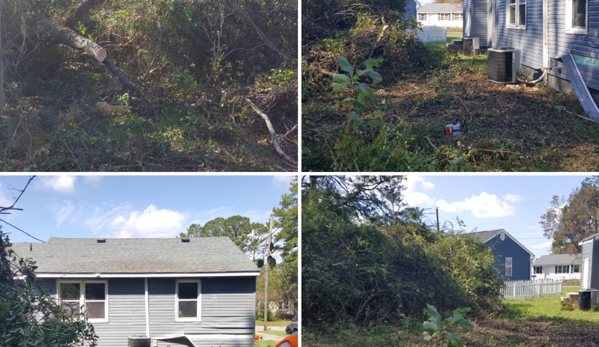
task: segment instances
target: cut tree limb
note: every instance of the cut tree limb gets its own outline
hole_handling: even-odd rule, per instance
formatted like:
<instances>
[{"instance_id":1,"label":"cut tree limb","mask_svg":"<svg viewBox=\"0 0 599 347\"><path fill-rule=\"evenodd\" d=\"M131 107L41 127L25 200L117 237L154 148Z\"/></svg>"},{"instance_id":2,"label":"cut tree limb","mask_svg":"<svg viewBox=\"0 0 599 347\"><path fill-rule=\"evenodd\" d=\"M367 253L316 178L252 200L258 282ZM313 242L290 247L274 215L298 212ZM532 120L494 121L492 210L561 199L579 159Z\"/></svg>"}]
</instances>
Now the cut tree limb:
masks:
<instances>
[{"instance_id":1,"label":"cut tree limb","mask_svg":"<svg viewBox=\"0 0 599 347\"><path fill-rule=\"evenodd\" d=\"M77 34L77 33L70 29L66 28L60 28L49 22L43 20L40 24L41 29L47 32L57 41L70 47L84 52L102 63L106 59L107 51L95 42Z\"/></svg>"},{"instance_id":2,"label":"cut tree limb","mask_svg":"<svg viewBox=\"0 0 599 347\"><path fill-rule=\"evenodd\" d=\"M262 41L269 47L276 52L282 57L286 60L294 60L278 48L262 31L254 22L251 17L244 8L242 8L237 11L242 15L244 21L252 27L256 32Z\"/></svg>"},{"instance_id":3,"label":"cut tree limb","mask_svg":"<svg viewBox=\"0 0 599 347\"><path fill-rule=\"evenodd\" d=\"M254 111L263 118L269 130L272 139L273 145L280 156L285 160L294 165L298 165L297 161L294 160L286 154L284 153L279 144L278 140L277 135L268 116L259 109L251 100L246 98L246 100Z\"/></svg>"},{"instance_id":4,"label":"cut tree limb","mask_svg":"<svg viewBox=\"0 0 599 347\"><path fill-rule=\"evenodd\" d=\"M142 90L133 82L129 76L114 65L110 59L106 58L103 63L111 74L118 78L119 82L134 92L140 95L144 94Z\"/></svg>"}]
</instances>

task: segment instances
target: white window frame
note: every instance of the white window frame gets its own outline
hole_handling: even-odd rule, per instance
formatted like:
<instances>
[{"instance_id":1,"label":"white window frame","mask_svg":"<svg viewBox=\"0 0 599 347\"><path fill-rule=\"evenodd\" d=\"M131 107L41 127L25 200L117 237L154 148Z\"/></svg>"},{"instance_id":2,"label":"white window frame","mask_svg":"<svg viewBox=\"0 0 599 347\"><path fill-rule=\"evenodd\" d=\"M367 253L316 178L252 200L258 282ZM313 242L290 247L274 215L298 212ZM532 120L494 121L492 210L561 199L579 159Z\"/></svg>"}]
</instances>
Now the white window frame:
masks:
<instances>
[{"instance_id":1,"label":"white window frame","mask_svg":"<svg viewBox=\"0 0 599 347\"><path fill-rule=\"evenodd\" d=\"M75 283L79 284L80 288L80 295L79 304L80 312L86 313L85 298L85 287L86 283L100 283L104 284L105 292L105 300L90 300L90 302L96 302L105 301L105 318L89 318L85 314L85 320L91 323L96 323L109 322L109 303L108 284L108 280L87 280L83 281L73 280L57 280L56 293L57 301L60 305L61 300L60 295L60 285L63 283L68 284Z\"/></svg>"},{"instance_id":2,"label":"white window frame","mask_svg":"<svg viewBox=\"0 0 599 347\"><path fill-rule=\"evenodd\" d=\"M588 35L588 31L589 5L589 0L586 0L586 9L585 27L583 28L577 27L573 27L572 19L573 5L573 0L566 0L565 26L565 30L567 34Z\"/></svg>"},{"instance_id":3,"label":"white window frame","mask_svg":"<svg viewBox=\"0 0 599 347\"><path fill-rule=\"evenodd\" d=\"M177 279L175 286L175 322L196 322L201 321L201 283L200 279ZM179 317L179 283L198 283L197 288L198 292L197 299L197 317Z\"/></svg>"},{"instance_id":4,"label":"white window frame","mask_svg":"<svg viewBox=\"0 0 599 347\"><path fill-rule=\"evenodd\" d=\"M463 13L454 13L452 14L453 18L453 21L462 21L463 19ZM458 16L461 18L456 18Z\"/></svg>"},{"instance_id":5,"label":"white window frame","mask_svg":"<svg viewBox=\"0 0 599 347\"><path fill-rule=\"evenodd\" d=\"M513 262L512 257L506 257L505 260L505 276L508 277L512 277L513 273ZM508 273L508 267L509 269L509 276ZM509 267L508 265L509 262Z\"/></svg>"},{"instance_id":6,"label":"white window frame","mask_svg":"<svg viewBox=\"0 0 599 347\"><path fill-rule=\"evenodd\" d=\"M580 265L572 265L572 273L580 273Z\"/></svg>"},{"instance_id":7,"label":"white window frame","mask_svg":"<svg viewBox=\"0 0 599 347\"><path fill-rule=\"evenodd\" d=\"M534 274L543 274L543 266L535 266L534 269ZM536 271L539 270L541 271Z\"/></svg>"},{"instance_id":8,"label":"white window frame","mask_svg":"<svg viewBox=\"0 0 599 347\"><path fill-rule=\"evenodd\" d=\"M451 13L439 13L438 16L438 20L441 21L451 21L452 15ZM446 19L442 19L444 18L446 18ZM443 18L442 17L443 15Z\"/></svg>"},{"instance_id":9,"label":"white window frame","mask_svg":"<svg viewBox=\"0 0 599 347\"><path fill-rule=\"evenodd\" d=\"M427 14L425 13L418 13L418 21L425 21L427 20L427 16L426 18Z\"/></svg>"},{"instance_id":10,"label":"white window frame","mask_svg":"<svg viewBox=\"0 0 599 347\"><path fill-rule=\"evenodd\" d=\"M517 29L526 29L526 25L528 21L527 18L527 5L529 0L515 0L514 4L510 4L510 0L505 0L506 24L506 28ZM520 23L520 9L521 5L524 5L524 13L525 23L523 24ZM514 13L515 23L510 23L510 14L511 12L510 7L513 5L514 7Z\"/></svg>"}]
</instances>

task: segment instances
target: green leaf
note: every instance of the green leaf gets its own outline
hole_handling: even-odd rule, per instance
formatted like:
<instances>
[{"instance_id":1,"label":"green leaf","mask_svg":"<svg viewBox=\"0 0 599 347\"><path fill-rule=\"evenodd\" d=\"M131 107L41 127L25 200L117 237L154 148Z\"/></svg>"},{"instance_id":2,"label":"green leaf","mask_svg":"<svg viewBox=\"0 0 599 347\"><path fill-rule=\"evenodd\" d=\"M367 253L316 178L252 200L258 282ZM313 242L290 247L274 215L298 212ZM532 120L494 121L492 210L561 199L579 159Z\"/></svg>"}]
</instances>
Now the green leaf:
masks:
<instances>
[{"instance_id":1,"label":"green leaf","mask_svg":"<svg viewBox=\"0 0 599 347\"><path fill-rule=\"evenodd\" d=\"M439 322L441 317L436 308L432 305L427 304L427 308L425 310L426 314L431 318L429 319L436 321L434 322Z\"/></svg>"},{"instance_id":2,"label":"green leaf","mask_svg":"<svg viewBox=\"0 0 599 347\"><path fill-rule=\"evenodd\" d=\"M341 83L350 83L350 79L347 75L343 74L334 74L333 77L332 76L334 82Z\"/></svg>"},{"instance_id":3,"label":"green leaf","mask_svg":"<svg viewBox=\"0 0 599 347\"><path fill-rule=\"evenodd\" d=\"M358 70L357 73L358 76L366 75L372 78L373 84L378 84L383 81L381 75L377 72L371 69L367 69L365 70Z\"/></svg>"},{"instance_id":4,"label":"green leaf","mask_svg":"<svg viewBox=\"0 0 599 347\"><path fill-rule=\"evenodd\" d=\"M348 86L348 84L342 83L333 83L333 91L335 92L339 92L345 90Z\"/></svg>"},{"instance_id":5,"label":"green leaf","mask_svg":"<svg viewBox=\"0 0 599 347\"><path fill-rule=\"evenodd\" d=\"M430 321L425 321L423 324L423 330L431 334L434 334L439 328L439 324L436 323L438 322Z\"/></svg>"},{"instance_id":6,"label":"green leaf","mask_svg":"<svg viewBox=\"0 0 599 347\"><path fill-rule=\"evenodd\" d=\"M257 263L257 267L260 268L262 268L264 265L264 260L262 259L258 259Z\"/></svg>"},{"instance_id":7,"label":"green leaf","mask_svg":"<svg viewBox=\"0 0 599 347\"><path fill-rule=\"evenodd\" d=\"M372 97L374 95L374 91L369 87L367 85L363 84L359 83L361 84L358 84L357 89L362 93L368 98ZM358 100L360 101L359 98Z\"/></svg>"},{"instance_id":8,"label":"green leaf","mask_svg":"<svg viewBox=\"0 0 599 347\"><path fill-rule=\"evenodd\" d=\"M340 55L339 55L336 60L340 67L342 71L343 71L347 72L351 74L353 69L353 66L348 62L346 58Z\"/></svg>"},{"instance_id":9,"label":"green leaf","mask_svg":"<svg viewBox=\"0 0 599 347\"><path fill-rule=\"evenodd\" d=\"M347 103L355 101L355 99L350 97L347 98L341 101L344 103Z\"/></svg>"},{"instance_id":10,"label":"green leaf","mask_svg":"<svg viewBox=\"0 0 599 347\"><path fill-rule=\"evenodd\" d=\"M369 69L373 69L373 67L379 67L382 62L384 61L383 58L377 58L375 59L369 59L364 62L366 63L364 63L368 70Z\"/></svg>"},{"instance_id":11,"label":"green leaf","mask_svg":"<svg viewBox=\"0 0 599 347\"><path fill-rule=\"evenodd\" d=\"M349 116L355 120L355 121L359 123L363 121L358 115L355 111L353 111L349 113Z\"/></svg>"},{"instance_id":12,"label":"green leaf","mask_svg":"<svg viewBox=\"0 0 599 347\"><path fill-rule=\"evenodd\" d=\"M463 347L463 344L460 338L459 338L453 334L445 330L441 333L443 333L449 342L448 345L450 347Z\"/></svg>"},{"instance_id":13,"label":"green leaf","mask_svg":"<svg viewBox=\"0 0 599 347\"><path fill-rule=\"evenodd\" d=\"M364 108L364 105L358 101L354 99L353 104L354 109L360 110Z\"/></svg>"}]
</instances>

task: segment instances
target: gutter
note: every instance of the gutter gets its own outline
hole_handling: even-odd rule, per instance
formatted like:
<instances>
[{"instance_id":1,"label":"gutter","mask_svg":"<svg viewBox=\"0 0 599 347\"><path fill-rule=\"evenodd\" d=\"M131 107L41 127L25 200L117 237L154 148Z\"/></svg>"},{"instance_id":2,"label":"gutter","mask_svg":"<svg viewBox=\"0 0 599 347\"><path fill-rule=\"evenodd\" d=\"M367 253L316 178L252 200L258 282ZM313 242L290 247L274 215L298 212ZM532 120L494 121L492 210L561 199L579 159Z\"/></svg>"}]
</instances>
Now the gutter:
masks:
<instances>
[{"instance_id":1,"label":"gutter","mask_svg":"<svg viewBox=\"0 0 599 347\"><path fill-rule=\"evenodd\" d=\"M36 274L36 278L172 278L174 277L183 278L227 277L249 277L253 276L255 277L259 276L259 272L231 272L229 273L152 273L143 273L129 274L125 273L119 274L107 274L97 273L93 274L59 273L54 274L52 273L42 273Z\"/></svg>"}]
</instances>

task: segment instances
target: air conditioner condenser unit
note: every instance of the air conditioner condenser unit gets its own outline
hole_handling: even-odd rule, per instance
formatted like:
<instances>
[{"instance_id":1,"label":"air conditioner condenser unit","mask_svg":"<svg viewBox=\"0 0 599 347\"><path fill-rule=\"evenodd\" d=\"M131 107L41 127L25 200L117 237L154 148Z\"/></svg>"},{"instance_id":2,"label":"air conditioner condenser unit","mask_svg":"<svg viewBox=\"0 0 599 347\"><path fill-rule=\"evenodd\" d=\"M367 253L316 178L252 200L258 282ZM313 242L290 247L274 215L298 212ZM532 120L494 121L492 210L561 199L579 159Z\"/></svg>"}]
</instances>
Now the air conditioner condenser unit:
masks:
<instances>
[{"instance_id":1,"label":"air conditioner condenser unit","mask_svg":"<svg viewBox=\"0 0 599 347\"><path fill-rule=\"evenodd\" d=\"M462 54L465 56L469 56L478 55L480 50L479 39L478 37L464 37L463 40L463 45Z\"/></svg>"},{"instance_id":2,"label":"air conditioner condenser unit","mask_svg":"<svg viewBox=\"0 0 599 347\"><path fill-rule=\"evenodd\" d=\"M521 51L510 47L502 47L498 48L492 48L488 49L488 80L497 83L507 84L508 83L516 83L517 71L519 70L521 62Z\"/></svg>"}]
</instances>

